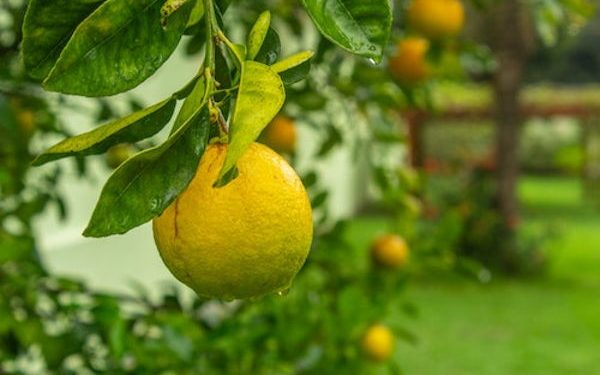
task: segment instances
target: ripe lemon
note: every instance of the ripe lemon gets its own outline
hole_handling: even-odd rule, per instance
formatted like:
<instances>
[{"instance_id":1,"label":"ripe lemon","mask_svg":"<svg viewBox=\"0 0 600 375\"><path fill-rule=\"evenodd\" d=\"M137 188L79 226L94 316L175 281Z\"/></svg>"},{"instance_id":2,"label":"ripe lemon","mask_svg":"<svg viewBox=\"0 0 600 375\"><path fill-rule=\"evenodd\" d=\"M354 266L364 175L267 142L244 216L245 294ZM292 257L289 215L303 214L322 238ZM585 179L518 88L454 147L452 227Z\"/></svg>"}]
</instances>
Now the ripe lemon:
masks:
<instances>
[{"instance_id":1,"label":"ripe lemon","mask_svg":"<svg viewBox=\"0 0 600 375\"><path fill-rule=\"evenodd\" d=\"M277 116L265 129L262 136L262 141L278 153L291 154L295 151L297 135L295 125L293 120L285 116Z\"/></svg>"},{"instance_id":2,"label":"ripe lemon","mask_svg":"<svg viewBox=\"0 0 600 375\"><path fill-rule=\"evenodd\" d=\"M427 62L426 57L429 47L429 43L426 39L419 37L410 37L398 42L395 53L391 58L389 62L389 68L393 77L402 84L407 85L415 85L425 81L430 77L431 68Z\"/></svg>"},{"instance_id":3,"label":"ripe lemon","mask_svg":"<svg viewBox=\"0 0 600 375\"><path fill-rule=\"evenodd\" d=\"M456 36L462 29L464 24L465 14L463 5L460 0L413 0L408 9L408 20L410 25L414 30L430 39L438 39Z\"/></svg>"},{"instance_id":4,"label":"ripe lemon","mask_svg":"<svg viewBox=\"0 0 600 375\"><path fill-rule=\"evenodd\" d=\"M407 244L400 236L392 234L387 234L379 237L374 241L371 247L371 256L373 261L378 265L389 268L396 269L403 267L408 263L409 257L409 250Z\"/></svg>"},{"instance_id":5,"label":"ripe lemon","mask_svg":"<svg viewBox=\"0 0 600 375\"><path fill-rule=\"evenodd\" d=\"M213 187L225 157L228 146L219 144L209 145L200 162L196 175L187 188L153 223L154 237L162 259L175 277L202 296L229 300L233 299L256 297L288 289L293 279L304 263L308 255L312 239L312 217L309 199L299 178L290 165L279 155L265 146L254 143L238 161L239 176L224 187L217 188Z\"/></svg>"},{"instance_id":6,"label":"ripe lemon","mask_svg":"<svg viewBox=\"0 0 600 375\"><path fill-rule=\"evenodd\" d=\"M368 328L362 339L362 349L365 355L372 360L377 361L384 361L390 358L394 349L395 339L388 327L378 324Z\"/></svg>"}]
</instances>

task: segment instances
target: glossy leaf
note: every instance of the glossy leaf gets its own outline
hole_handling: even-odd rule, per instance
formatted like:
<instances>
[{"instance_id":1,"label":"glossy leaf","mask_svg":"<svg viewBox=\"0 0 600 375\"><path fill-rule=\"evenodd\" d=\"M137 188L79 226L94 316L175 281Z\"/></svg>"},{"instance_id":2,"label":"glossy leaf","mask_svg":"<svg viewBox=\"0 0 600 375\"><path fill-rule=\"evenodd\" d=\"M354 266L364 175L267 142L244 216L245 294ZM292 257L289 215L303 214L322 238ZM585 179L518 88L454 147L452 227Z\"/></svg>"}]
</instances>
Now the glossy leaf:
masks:
<instances>
[{"instance_id":1,"label":"glossy leaf","mask_svg":"<svg viewBox=\"0 0 600 375\"><path fill-rule=\"evenodd\" d=\"M298 66L288 70L281 73L280 72L280 76L285 85L288 86L301 81L305 79L309 75L311 67L310 61L306 61L306 62Z\"/></svg>"},{"instance_id":2,"label":"glossy leaf","mask_svg":"<svg viewBox=\"0 0 600 375\"><path fill-rule=\"evenodd\" d=\"M196 54L200 52L204 46L206 40L206 36L204 32L200 31L201 32L196 33L190 38L188 40L186 44L185 50L187 55L192 55Z\"/></svg>"},{"instance_id":3,"label":"glossy leaf","mask_svg":"<svg viewBox=\"0 0 600 375\"><path fill-rule=\"evenodd\" d=\"M197 35L206 31L206 26L204 23L204 5L202 0L190 0L194 2L194 7L191 12L187 27L184 33L186 35ZM217 21L220 27L223 28L223 23L221 18L229 6L230 4L230 0L217 0L215 3L216 7L216 11Z\"/></svg>"},{"instance_id":4,"label":"glossy leaf","mask_svg":"<svg viewBox=\"0 0 600 375\"><path fill-rule=\"evenodd\" d=\"M38 157L33 161L33 165L41 165L48 162L71 156L83 156L103 153L112 146L121 143L133 143L149 137L155 134L163 128L171 118L174 111L176 99L170 98L152 106L134 113L115 121L110 122L91 131L65 140L52 147Z\"/></svg>"},{"instance_id":5,"label":"glossy leaf","mask_svg":"<svg viewBox=\"0 0 600 375\"><path fill-rule=\"evenodd\" d=\"M215 4L217 7L218 13L222 14L221 15L225 14L226 10L228 9L231 4L233 0L216 0L215 3Z\"/></svg>"},{"instance_id":6,"label":"glossy leaf","mask_svg":"<svg viewBox=\"0 0 600 375\"><path fill-rule=\"evenodd\" d=\"M371 58L377 62L381 61L385 47L390 37L392 22L392 12L390 0L302 0L302 3L318 28L327 38L341 47L353 53L366 57Z\"/></svg>"},{"instance_id":7,"label":"glossy leaf","mask_svg":"<svg viewBox=\"0 0 600 375\"><path fill-rule=\"evenodd\" d=\"M90 237L100 237L124 233L148 221L161 214L187 186L194 176L207 144L210 127L208 109L204 105L162 145L139 153L115 170L104 187L89 224L83 235Z\"/></svg>"},{"instance_id":8,"label":"glossy leaf","mask_svg":"<svg viewBox=\"0 0 600 375\"><path fill-rule=\"evenodd\" d=\"M271 65L275 63L279 58L281 54L281 44L279 36L276 31L271 28L269 28L263 42L261 47L254 59L256 61L267 65Z\"/></svg>"},{"instance_id":9,"label":"glossy leaf","mask_svg":"<svg viewBox=\"0 0 600 375\"><path fill-rule=\"evenodd\" d=\"M161 24L164 28L167 26L170 16L174 14L182 7L189 2L194 2L193 10L195 11L195 16L198 16L198 10L195 4L200 4L202 3L197 1L191 0L166 0L163 4L160 11L161 13ZM186 27L190 25L191 13L189 18ZM201 10L203 13L203 6Z\"/></svg>"},{"instance_id":10,"label":"glossy leaf","mask_svg":"<svg viewBox=\"0 0 600 375\"><path fill-rule=\"evenodd\" d=\"M193 79L189 81L186 85L171 95L178 100L184 99L188 97L192 92L196 86L199 79L203 79L203 77L196 75Z\"/></svg>"},{"instance_id":11,"label":"glossy leaf","mask_svg":"<svg viewBox=\"0 0 600 375\"><path fill-rule=\"evenodd\" d=\"M233 48L232 52L236 55L236 60L241 61L247 60L246 59L247 53L246 46L242 44L233 44Z\"/></svg>"},{"instance_id":12,"label":"glossy leaf","mask_svg":"<svg viewBox=\"0 0 600 375\"><path fill-rule=\"evenodd\" d=\"M203 78L199 78L196 82L193 89L184 101L173 126L172 133L173 133L188 121L190 117L192 117L199 107L205 104L204 98L205 90L205 82Z\"/></svg>"},{"instance_id":13,"label":"glossy leaf","mask_svg":"<svg viewBox=\"0 0 600 375\"><path fill-rule=\"evenodd\" d=\"M228 52L223 44L221 48L217 48L215 58L216 66L219 67L215 72L215 77L218 87L232 87L232 71L230 67L236 63L229 63L226 55ZM222 113L226 114L230 114L231 98L225 93L220 93L222 94L217 94L213 97L215 101L222 103L220 108Z\"/></svg>"},{"instance_id":14,"label":"glossy leaf","mask_svg":"<svg viewBox=\"0 0 600 375\"><path fill-rule=\"evenodd\" d=\"M203 22L204 18L204 9L203 2L198 0L193 0L195 4L191 12L186 29L185 34L188 35L192 35L197 33L201 30L205 30L205 26Z\"/></svg>"},{"instance_id":15,"label":"glossy leaf","mask_svg":"<svg viewBox=\"0 0 600 375\"><path fill-rule=\"evenodd\" d=\"M252 28L248 36L247 45L248 50L247 55L247 59L252 60L256 57L262 46L268 32L271 21L271 17L270 12L266 11L261 14Z\"/></svg>"},{"instance_id":16,"label":"glossy leaf","mask_svg":"<svg viewBox=\"0 0 600 375\"><path fill-rule=\"evenodd\" d=\"M219 177L225 177L232 169L249 146L257 139L261 132L277 114L285 102L285 90L279 75L268 66L252 61L246 61L243 65L239 90L230 131L230 140L227 155Z\"/></svg>"},{"instance_id":17,"label":"glossy leaf","mask_svg":"<svg viewBox=\"0 0 600 375\"><path fill-rule=\"evenodd\" d=\"M290 85L306 78L310 72L311 65L310 60L314 54L312 51L304 51L291 56L283 60L272 65L272 69L278 73L279 73L285 85Z\"/></svg>"},{"instance_id":18,"label":"glossy leaf","mask_svg":"<svg viewBox=\"0 0 600 375\"><path fill-rule=\"evenodd\" d=\"M77 28L44 84L48 90L71 94L90 96L107 96L126 91L137 86L156 71L167 59L175 49L187 24L191 8L192 2L187 3L170 16L167 29L160 27L162 0L108 0L103 4Z\"/></svg>"},{"instance_id":19,"label":"glossy leaf","mask_svg":"<svg viewBox=\"0 0 600 375\"><path fill-rule=\"evenodd\" d=\"M239 170L235 167L233 167L216 181L213 186L213 187L218 188L226 186L228 183L232 181L239 176Z\"/></svg>"},{"instance_id":20,"label":"glossy leaf","mask_svg":"<svg viewBox=\"0 0 600 375\"><path fill-rule=\"evenodd\" d=\"M277 73L281 73L288 70L298 66L310 60L314 56L314 52L310 51L303 51L288 57L272 65L272 69Z\"/></svg>"},{"instance_id":21,"label":"glossy leaf","mask_svg":"<svg viewBox=\"0 0 600 375\"><path fill-rule=\"evenodd\" d=\"M23 60L27 72L34 78L41 79L46 77L58 59L60 54L78 25L94 11L105 0L31 0L26 13L23 26L23 42L22 46Z\"/></svg>"}]
</instances>

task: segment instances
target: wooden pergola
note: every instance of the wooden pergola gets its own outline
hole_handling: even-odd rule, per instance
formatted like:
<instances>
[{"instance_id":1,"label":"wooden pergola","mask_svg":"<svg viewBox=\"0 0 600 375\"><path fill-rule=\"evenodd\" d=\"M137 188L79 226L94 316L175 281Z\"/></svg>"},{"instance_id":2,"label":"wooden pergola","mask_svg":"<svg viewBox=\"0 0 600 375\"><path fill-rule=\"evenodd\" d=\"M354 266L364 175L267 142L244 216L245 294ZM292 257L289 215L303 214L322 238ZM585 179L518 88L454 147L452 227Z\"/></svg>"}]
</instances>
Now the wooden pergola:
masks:
<instances>
[{"instance_id":1,"label":"wooden pergola","mask_svg":"<svg viewBox=\"0 0 600 375\"><path fill-rule=\"evenodd\" d=\"M544 90L555 90L556 94L552 99L546 97L541 100L530 94L528 99L526 88L521 113L524 121L535 118L548 119L559 117L566 117L579 120L584 130L583 145L586 152L585 166L582 174L586 181L596 187L600 186L600 88L585 89L584 97L579 100L581 92L579 88L558 88L554 89L546 88ZM423 168L425 161L425 142L424 131L429 121L447 120L453 124L463 122L492 121L494 116L491 99L483 100L477 104L461 104L456 100L443 104L439 110L432 112L416 109L406 110L401 113L407 124L410 161L415 168ZM533 88L529 91L537 90Z\"/></svg>"},{"instance_id":2,"label":"wooden pergola","mask_svg":"<svg viewBox=\"0 0 600 375\"><path fill-rule=\"evenodd\" d=\"M403 115L408 127L410 155L411 164L416 167L423 167L424 159L424 140L423 133L428 121L441 119L453 122L458 122L462 121L466 122L488 120L493 119L493 111L489 108L475 108L464 106L454 106L438 112L428 112L421 110L412 110L404 111ZM574 118L580 120L587 131L590 126L595 120L600 119L600 106L596 107L592 107L583 105L556 105L548 106L531 105L522 107L522 115L524 120L535 118L543 118L548 119L558 117L563 117Z\"/></svg>"}]
</instances>

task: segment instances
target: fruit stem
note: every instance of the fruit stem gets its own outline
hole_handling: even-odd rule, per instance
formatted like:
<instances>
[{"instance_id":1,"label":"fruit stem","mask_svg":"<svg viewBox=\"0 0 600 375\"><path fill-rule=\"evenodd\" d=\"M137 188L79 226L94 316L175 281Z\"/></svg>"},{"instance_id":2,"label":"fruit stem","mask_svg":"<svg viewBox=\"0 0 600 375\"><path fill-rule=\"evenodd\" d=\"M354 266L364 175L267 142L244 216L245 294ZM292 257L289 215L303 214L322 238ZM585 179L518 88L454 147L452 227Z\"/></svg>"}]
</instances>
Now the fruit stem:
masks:
<instances>
[{"instance_id":1,"label":"fruit stem","mask_svg":"<svg viewBox=\"0 0 600 375\"><path fill-rule=\"evenodd\" d=\"M215 37L219 40L223 42L232 53L236 59L237 65L240 67L244 60L245 59L241 56L240 56L233 42L231 42L223 32L222 30L218 29L216 31L216 35Z\"/></svg>"},{"instance_id":2,"label":"fruit stem","mask_svg":"<svg viewBox=\"0 0 600 375\"><path fill-rule=\"evenodd\" d=\"M239 89L239 85L238 85L225 89L216 90L212 92L213 95L226 94L226 96L232 95L231 94L232 92L237 90Z\"/></svg>"},{"instance_id":3,"label":"fruit stem","mask_svg":"<svg viewBox=\"0 0 600 375\"><path fill-rule=\"evenodd\" d=\"M214 80L211 78L215 76L215 46L218 38L217 36L218 24L216 18L213 0L202 0L204 5L205 13L206 35L206 43L205 60L204 64L205 68L209 70L209 72L205 72L207 80L207 86L212 92L214 84Z\"/></svg>"},{"instance_id":4,"label":"fruit stem","mask_svg":"<svg viewBox=\"0 0 600 375\"><path fill-rule=\"evenodd\" d=\"M209 108L211 123L217 123L221 138L228 136L228 128L220 109L214 105L212 97L216 88L217 84L214 78L216 74L216 46L220 39L218 35L220 31L215 12L215 6L213 0L203 0L205 12L206 34L206 46L204 68L204 74L206 83L204 100L207 104Z\"/></svg>"}]
</instances>

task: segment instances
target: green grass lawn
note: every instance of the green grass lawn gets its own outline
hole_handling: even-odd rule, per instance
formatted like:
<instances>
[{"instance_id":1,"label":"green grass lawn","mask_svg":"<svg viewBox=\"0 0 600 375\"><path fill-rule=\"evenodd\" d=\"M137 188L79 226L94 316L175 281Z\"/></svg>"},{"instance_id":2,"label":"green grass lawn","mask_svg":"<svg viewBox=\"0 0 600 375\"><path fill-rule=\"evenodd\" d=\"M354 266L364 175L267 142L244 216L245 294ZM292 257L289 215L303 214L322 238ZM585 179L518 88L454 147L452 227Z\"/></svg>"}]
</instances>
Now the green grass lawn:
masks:
<instances>
[{"instance_id":1,"label":"green grass lawn","mask_svg":"<svg viewBox=\"0 0 600 375\"><path fill-rule=\"evenodd\" d=\"M557 236L549 245L547 249L551 256L550 261L550 276L555 279L575 281L582 283L600 284L600 205L590 202L583 198L580 181L575 178L528 178L523 180L520 189L520 194L523 204L524 217L526 225L549 225L556 232Z\"/></svg>"},{"instance_id":2,"label":"green grass lawn","mask_svg":"<svg viewBox=\"0 0 600 375\"><path fill-rule=\"evenodd\" d=\"M413 283L406 294L420 308L420 316L413 321L407 320L406 325L418 335L420 341L415 345L400 343L403 367L407 375L533 375L574 374L589 375L600 374L600 242L600 213L581 199L579 180L564 178L525 178L520 188L523 205L525 226L537 227L549 224L554 234L546 247L551 260L548 275L542 279L528 280L494 280L486 285L464 280L427 280ZM367 225L364 229L376 231L379 225Z\"/></svg>"}]
</instances>

